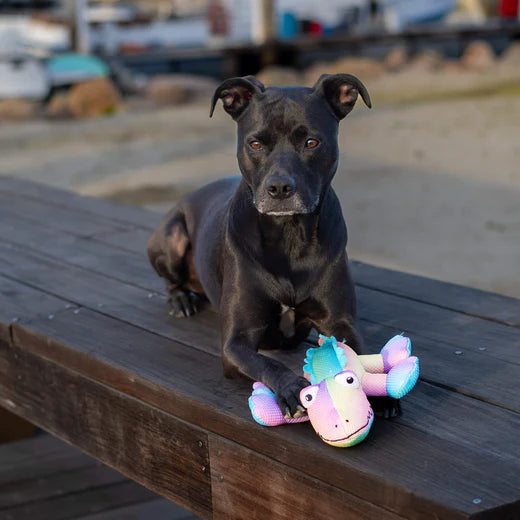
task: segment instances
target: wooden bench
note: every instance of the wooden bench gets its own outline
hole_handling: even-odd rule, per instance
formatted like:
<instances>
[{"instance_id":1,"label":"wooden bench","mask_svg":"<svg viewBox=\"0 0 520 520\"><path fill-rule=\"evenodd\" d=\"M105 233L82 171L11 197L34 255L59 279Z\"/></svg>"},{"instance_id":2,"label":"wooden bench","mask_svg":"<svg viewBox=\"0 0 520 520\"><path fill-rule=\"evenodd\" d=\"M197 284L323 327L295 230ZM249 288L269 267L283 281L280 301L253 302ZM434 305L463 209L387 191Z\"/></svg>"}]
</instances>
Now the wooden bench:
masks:
<instances>
[{"instance_id":1,"label":"wooden bench","mask_svg":"<svg viewBox=\"0 0 520 520\"><path fill-rule=\"evenodd\" d=\"M247 404L251 384L244 380L225 380L221 375L218 322L214 313L208 310L191 319L175 320L167 314L162 282L151 270L144 252L146 240L160 215L4 177L0 181L0 405L72 444L138 482L205 519L292 519L296 518L415 519L520 519L520 304L518 300L354 262L359 304L359 326L370 349L376 352L390 336L403 330L411 337L422 368L421 380L403 403L404 416L395 420L377 420L367 440L352 449L335 449L320 441L308 423L267 429L253 422ZM301 370L302 353L286 355L294 369Z\"/></svg>"}]
</instances>

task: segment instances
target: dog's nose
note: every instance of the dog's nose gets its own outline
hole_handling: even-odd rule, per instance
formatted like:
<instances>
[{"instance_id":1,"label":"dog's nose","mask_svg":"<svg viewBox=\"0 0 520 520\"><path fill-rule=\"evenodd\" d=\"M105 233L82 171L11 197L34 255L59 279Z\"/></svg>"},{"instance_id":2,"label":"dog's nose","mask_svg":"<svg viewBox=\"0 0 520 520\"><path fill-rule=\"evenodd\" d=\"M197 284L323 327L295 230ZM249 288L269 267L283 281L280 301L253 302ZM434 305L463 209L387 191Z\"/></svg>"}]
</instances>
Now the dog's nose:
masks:
<instances>
[{"instance_id":1,"label":"dog's nose","mask_svg":"<svg viewBox=\"0 0 520 520\"><path fill-rule=\"evenodd\" d=\"M285 199L290 197L294 194L296 187L295 181L291 177L284 175L273 175L266 180L265 187L268 193L272 198L277 199Z\"/></svg>"}]
</instances>

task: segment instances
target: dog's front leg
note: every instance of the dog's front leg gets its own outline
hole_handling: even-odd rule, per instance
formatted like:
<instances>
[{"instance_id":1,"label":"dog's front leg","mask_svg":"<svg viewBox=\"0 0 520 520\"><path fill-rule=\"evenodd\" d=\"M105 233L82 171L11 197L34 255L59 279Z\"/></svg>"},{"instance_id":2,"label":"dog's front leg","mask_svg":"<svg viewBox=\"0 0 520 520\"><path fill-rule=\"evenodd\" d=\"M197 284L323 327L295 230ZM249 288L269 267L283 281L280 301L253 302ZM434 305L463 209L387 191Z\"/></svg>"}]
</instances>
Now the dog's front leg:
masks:
<instances>
[{"instance_id":1,"label":"dog's front leg","mask_svg":"<svg viewBox=\"0 0 520 520\"><path fill-rule=\"evenodd\" d=\"M278 404L286 417L294 416L298 417L304 410L300 403L299 396L300 390L309 384L306 379L296 374L282 363L257 352L258 348L263 339L269 322L274 316L278 316L275 302L263 301L255 295L254 302L246 296L239 297L233 293L233 297L222 306L222 355L224 374L229 377L238 372L256 381L260 381L275 392Z\"/></svg>"}]
</instances>

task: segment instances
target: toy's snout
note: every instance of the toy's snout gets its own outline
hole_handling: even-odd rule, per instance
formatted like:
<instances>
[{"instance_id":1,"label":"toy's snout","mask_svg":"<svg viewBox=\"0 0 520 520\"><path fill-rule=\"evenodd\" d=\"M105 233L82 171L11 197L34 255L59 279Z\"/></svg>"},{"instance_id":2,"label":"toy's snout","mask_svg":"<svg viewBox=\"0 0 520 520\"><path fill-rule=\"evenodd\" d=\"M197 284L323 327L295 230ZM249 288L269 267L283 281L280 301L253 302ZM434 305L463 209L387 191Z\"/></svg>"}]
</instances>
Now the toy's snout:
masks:
<instances>
[{"instance_id":1,"label":"toy's snout","mask_svg":"<svg viewBox=\"0 0 520 520\"><path fill-rule=\"evenodd\" d=\"M317 434L327 443L339 447L345 447L352 446L362 441L368 433L373 421L374 415L368 400L355 373L347 370L324 380L318 385L314 385L304 388L300 394L300 400L306 408L311 423Z\"/></svg>"}]
</instances>

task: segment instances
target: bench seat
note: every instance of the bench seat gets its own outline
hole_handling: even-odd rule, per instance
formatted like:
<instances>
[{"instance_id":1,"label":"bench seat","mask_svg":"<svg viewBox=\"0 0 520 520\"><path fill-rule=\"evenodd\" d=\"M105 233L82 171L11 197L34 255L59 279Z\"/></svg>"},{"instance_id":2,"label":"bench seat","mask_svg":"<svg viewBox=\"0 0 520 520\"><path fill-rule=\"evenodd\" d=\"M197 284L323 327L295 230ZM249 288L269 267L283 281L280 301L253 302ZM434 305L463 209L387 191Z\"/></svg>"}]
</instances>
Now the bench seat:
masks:
<instances>
[{"instance_id":1,"label":"bench seat","mask_svg":"<svg viewBox=\"0 0 520 520\"><path fill-rule=\"evenodd\" d=\"M252 386L247 380L222 378L218 317L209 309L192 318L177 320L168 315L163 285L149 265L145 253L146 239L161 217L152 212L61 191L34 183L0 176L0 406L32 422L204 519L276 518L443 519L520 519L520 300L354 262L354 278L357 285L359 326L370 352L377 352L388 338L402 331L412 338L414 352L421 359L421 378L413 392L402 400L403 416L394 420L376 420L367 441L351 449L336 449L321 442L308 423L267 429L253 422L246 402ZM276 354L297 371L302 370L303 352Z\"/></svg>"}]
</instances>

